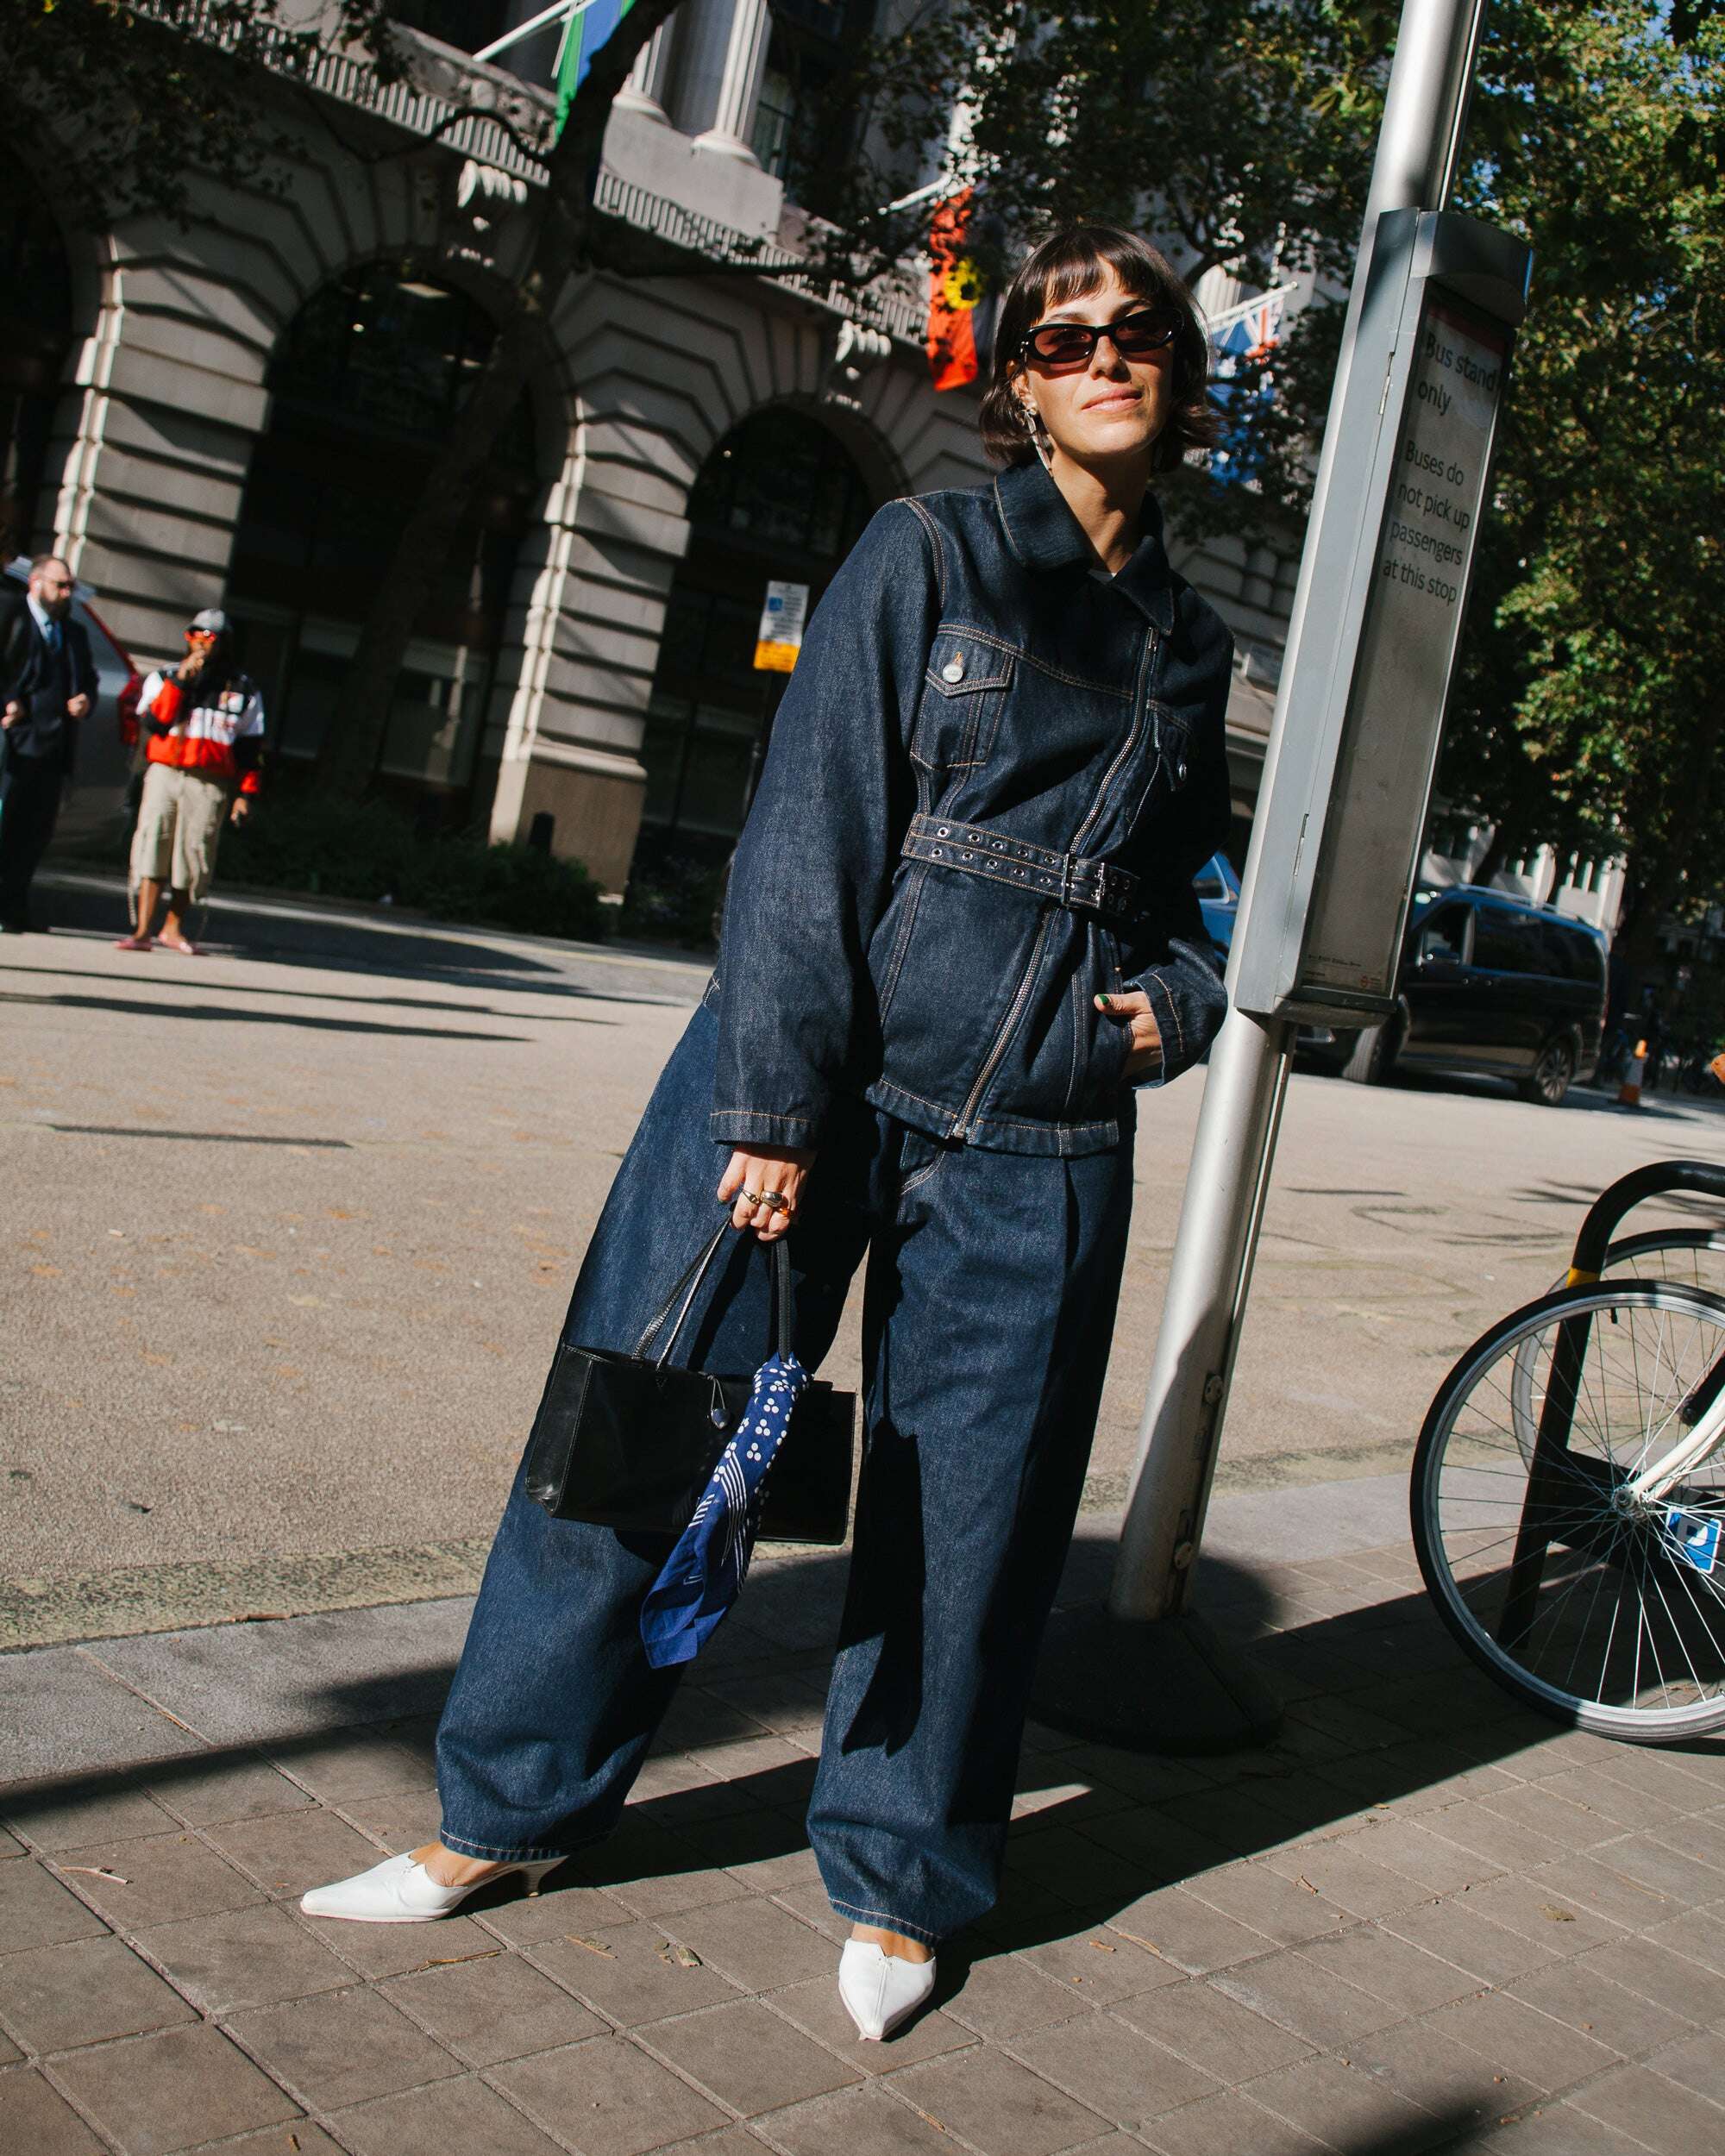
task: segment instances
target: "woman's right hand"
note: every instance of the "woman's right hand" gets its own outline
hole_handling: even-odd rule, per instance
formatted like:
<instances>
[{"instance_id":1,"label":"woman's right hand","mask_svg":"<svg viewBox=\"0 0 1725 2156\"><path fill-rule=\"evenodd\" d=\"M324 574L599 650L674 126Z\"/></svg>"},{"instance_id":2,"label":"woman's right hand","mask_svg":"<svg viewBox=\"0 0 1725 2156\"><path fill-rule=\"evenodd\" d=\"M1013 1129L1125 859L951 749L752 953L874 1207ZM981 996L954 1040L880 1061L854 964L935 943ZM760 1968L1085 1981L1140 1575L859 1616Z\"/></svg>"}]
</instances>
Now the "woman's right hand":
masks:
<instances>
[{"instance_id":1,"label":"woman's right hand","mask_svg":"<svg viewBox=\"0 0 1725 2156\"><path fill-rule=\"evenodd\" d=\"M734 1150L718 1188L718 1199L733 1202L732 1225L740 1230L752 1227L763 1244L778 1240L793 1226L802 1189L815 1157L812 1150L766 1147ZM759 1194L775 1194L784 1201L781 1206L758 1203Z\"/></svg>"}]
</instances>

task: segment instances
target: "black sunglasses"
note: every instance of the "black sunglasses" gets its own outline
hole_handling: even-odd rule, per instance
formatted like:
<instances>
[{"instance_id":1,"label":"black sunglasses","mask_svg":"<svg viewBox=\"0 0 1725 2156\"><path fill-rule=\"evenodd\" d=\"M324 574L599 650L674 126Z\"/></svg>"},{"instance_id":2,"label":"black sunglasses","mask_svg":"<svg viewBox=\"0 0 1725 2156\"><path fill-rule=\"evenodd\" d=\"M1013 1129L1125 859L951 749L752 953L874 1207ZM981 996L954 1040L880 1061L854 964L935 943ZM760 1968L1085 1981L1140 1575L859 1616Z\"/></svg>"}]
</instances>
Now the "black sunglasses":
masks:
<instances>
[{"instance_id":1,"label":"black sunglasses","mask_svg":"<svg viewBox=\"0 0 1725 2156\"><path fill-rule=\"evenodd\" d=\"M1019 356L1032 356L1045 364L1062 366L1089 365L1101 337L1107 335L1121 358L1134 360L1146 359L1171 344L1178 335L1179 322L1159 307L1149 306L1131 311L1113 323L1093 325L1074 321L1058 321L1044 323L1028 331L1019 345Z\"/></svg>"}]
</instances>

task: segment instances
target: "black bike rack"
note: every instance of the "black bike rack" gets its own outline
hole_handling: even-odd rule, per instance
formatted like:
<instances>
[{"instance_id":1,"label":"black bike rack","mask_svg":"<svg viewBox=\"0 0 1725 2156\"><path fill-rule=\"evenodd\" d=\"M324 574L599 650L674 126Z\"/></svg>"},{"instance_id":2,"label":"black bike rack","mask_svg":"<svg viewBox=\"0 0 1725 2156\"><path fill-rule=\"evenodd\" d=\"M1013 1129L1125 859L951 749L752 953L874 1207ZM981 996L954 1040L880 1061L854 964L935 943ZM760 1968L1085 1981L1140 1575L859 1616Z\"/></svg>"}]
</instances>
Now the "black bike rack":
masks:
<instances>
[{"instance_id":1,"label":"black bike rack","mask_svg":"<svg viewBox=\"0 0 1725 2156\"><path fill-rule=\"evenodd\" d=\"M1571 1456L1569 1440L1592 1323L1591 1313L1565 1319L1559 1326L1504 1599L1495 1633L1501 1645L1517 1647L1532 1626L1547 1551L1554 1540L1575 1541L1573 1495L1578 1480L1608 1489L1615 1478L1610 1468ZM1589 1210L1578 1236L1566 1287L1590 1285L1601 1276L1615 1232L1631 1209L1655 1196L1675 1191L1691 1191L1725 1200L1725 1168L1696 1159L1654 1163L1631 1172L1608 1187ZM1687 1404L1690 1420L1705 1403L1697 1399ZM1566 1532L1552 1532L1561 1522Z\"/></svg>"}]
</instances>

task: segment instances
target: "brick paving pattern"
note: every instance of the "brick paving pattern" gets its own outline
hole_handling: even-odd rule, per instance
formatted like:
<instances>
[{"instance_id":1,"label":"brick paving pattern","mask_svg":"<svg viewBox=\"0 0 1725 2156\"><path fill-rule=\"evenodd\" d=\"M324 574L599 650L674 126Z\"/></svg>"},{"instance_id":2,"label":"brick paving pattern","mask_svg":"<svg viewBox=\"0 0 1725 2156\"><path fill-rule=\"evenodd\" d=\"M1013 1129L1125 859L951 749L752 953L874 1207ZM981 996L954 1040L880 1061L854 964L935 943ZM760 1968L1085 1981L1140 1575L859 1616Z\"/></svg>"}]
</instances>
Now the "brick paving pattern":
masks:
<instances>
[{"instance_id":1,"label":"brick paving pattern","mask_svg":"<svg viewBox=\"0 0 1725 2156\"><path fill-rule=\"evenodd\" d=\"M620 1833L528 1900L511 1884L486 1891L443 1924L385 1928L307 1921L299 1893L434 1831L430 1715L374 1719L300 1739L210 1742L170 1723L172 1758L0 1790L0 2145L21 2156L165 2156L207 2147L260 2156L505 2156L980 2152L980 2155L1402 2156L1434 2148L1555 2156L1725 2150L1725 1756L1716 1745L1650 1752L1570 1733L1523 1713L1453 1652L1402 1551L1207 1575L1207 1614L1251 1652L1287 1702L1284 1731L1270 1749L1197 1762L1137 1756L1032 1727L1002 1908L943 1955L936 2010L884 2046L855 2042L833 1985L838 1938L801 1830L844 1569L832 1559L768 1562L678 1700Z\"/></svg>"}]
</instances>

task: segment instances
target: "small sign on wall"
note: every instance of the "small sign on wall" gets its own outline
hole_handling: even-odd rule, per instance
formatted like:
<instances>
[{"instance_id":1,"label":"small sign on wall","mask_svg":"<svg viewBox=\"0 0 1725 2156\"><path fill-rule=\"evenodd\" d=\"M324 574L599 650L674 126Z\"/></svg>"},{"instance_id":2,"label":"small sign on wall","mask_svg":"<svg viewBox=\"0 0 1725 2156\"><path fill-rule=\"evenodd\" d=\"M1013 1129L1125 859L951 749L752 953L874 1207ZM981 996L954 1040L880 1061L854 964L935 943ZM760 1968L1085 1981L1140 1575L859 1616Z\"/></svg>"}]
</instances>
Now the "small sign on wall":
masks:
<instances>
[{"instance_id":1,"label":"small sign on wall","mask_svg":"<svg viewBox=\"0 0 1725 2156\"><path fill-rule=\"evenodd\" d=\"M800 649L811 587L804 584L769 580L758 630L753 665L755 669L788 673L793 670Z\"/></svg>"}]
</instances>

